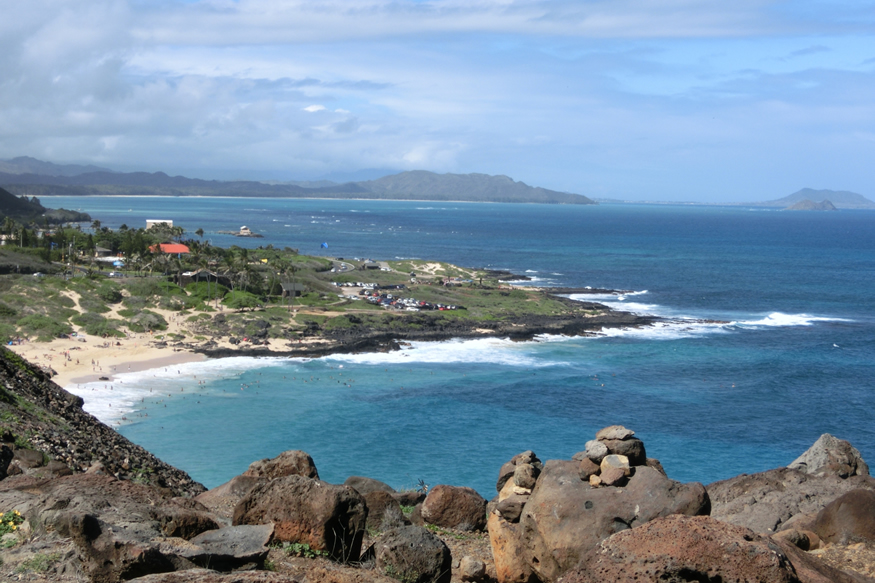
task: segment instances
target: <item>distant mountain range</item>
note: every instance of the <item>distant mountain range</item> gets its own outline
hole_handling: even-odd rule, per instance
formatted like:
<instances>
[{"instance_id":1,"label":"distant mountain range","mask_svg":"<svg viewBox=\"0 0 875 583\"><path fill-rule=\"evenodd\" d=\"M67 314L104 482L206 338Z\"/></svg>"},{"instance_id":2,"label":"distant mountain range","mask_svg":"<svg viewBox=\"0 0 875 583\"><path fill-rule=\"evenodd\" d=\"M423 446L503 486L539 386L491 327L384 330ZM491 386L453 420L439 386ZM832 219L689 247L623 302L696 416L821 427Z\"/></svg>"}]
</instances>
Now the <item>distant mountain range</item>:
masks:
<instances>
[{"instance_id":1,"label":"distant mountain range","mask_svg":"<svg viewBox=\"0 0 875 583\"><path fill-rule=\"evenodd\" d=\"M331 182L297 182L211 181L168 175L162 172L117 173L91 166L58 165L29 158L16 158L0 163L0 185L15 194L33 196L62 195L142 195L325 198L487 202L571 204L597 204L586 196L533 187L504 176L493 176L482 174L440 174L424 171L410 171L371 180L339 184Z\"/></svg>"},{"instance_id":2,"label":"distant mountain range","mask_svg":"<svg viewBox=\"0 0 875 583\"><path fill-rule=\"evenodd\" d=\"M49 162L42 161L31 157L23 156L8 160L0 160L0 173L17 174L30 174L60 176L74 176L85 173L92 172L110 172L109 169L91 165L60 165Z\"/></svg>"},{"instance_id":3,"label":"distant mountain range","mask_svg":"<svg viewBox=\"0 0 875 583\"><path fill-rule=\"evenodd\" d=\"M809 188L804 188L794 193L781 199L750 204L749 206L755 206L787 208L807 200L817 203L828 201L838 209L875 209L875 203L861 195L850 191L816 190Z\"/></svg>"}]
</instances>

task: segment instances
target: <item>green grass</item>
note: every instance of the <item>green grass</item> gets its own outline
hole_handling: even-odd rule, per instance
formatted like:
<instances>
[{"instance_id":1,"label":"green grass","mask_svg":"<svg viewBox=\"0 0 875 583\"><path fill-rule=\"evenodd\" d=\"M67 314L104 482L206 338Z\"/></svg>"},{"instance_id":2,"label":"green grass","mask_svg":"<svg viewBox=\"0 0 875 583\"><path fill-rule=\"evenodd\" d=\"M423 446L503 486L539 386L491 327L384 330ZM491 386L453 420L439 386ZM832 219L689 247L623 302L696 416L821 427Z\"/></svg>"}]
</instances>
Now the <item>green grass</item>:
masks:
<instances>
[{"instance_id":1,"label":"green grass","mask_svg":"<svg viewBox=\"0 0 875 583\"><path fill-rule=\"evenodd\" d=\"M61 553L52 553L48 554L44 553L39 553L28 559L22 562L16 569L16 573L24 573L29 572L44 573L54 566L61 558Z\"/></svg>"}]
</instances>

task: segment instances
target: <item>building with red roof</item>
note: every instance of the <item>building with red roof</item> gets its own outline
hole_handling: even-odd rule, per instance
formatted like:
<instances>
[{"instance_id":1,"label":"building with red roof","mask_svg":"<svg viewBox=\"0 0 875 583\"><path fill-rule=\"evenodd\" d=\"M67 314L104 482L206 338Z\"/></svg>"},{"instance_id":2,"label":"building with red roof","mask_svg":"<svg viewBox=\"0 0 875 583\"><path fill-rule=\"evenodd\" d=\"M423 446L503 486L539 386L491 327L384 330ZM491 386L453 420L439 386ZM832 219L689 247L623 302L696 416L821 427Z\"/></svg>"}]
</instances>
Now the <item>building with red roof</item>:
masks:
<instances>
[{"instance_id":1,"label":"building with red roof","mask_svg":"<svg viewBox=\"0 0 875 583\"><path fill-rule=\"evenodd\" d=\"M189 254L190 252L189 248L184 244L172 243L164 243L150 247L150 251L154 253L160 249L160 252L167 254Z\"/></svg>"}]
</instances>

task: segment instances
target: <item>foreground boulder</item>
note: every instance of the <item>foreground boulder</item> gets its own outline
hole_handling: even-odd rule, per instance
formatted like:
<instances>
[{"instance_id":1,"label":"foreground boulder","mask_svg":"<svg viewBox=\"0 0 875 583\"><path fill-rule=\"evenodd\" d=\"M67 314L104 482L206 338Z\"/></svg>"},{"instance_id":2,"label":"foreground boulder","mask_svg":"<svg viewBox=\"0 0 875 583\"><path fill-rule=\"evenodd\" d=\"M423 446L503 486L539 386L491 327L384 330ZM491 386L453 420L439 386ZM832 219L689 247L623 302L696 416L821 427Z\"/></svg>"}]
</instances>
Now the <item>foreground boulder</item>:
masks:
<instances>
[{"instance_id":1,"label":"foreground boulder","mask_svg":"<svg viewBox=\"0 0 875 583\"><path fill-rule=\"evenodd\" d=\"M486 526L486 500L471 488L445 485L437 485L430 490L421 508L421 514L426 523L442 527L467 531L474 530L483 530Z\"/></svg>"},{"instance_id":2,"label":"foreground boulder","mask_svg":"<svg viewBox=\"0 0 875 583\"><path fill-rule=\"evenodd\" d=\"M836 498L854 489L875 490L875 479L868 476L854 476L844 479L836 475L813 475L789 468L780 468L750 475L742 475L707 485L707 489L712 505L711 516L726 522L748 528L762 534L768 534L805 523Z\"/></svg>"},{"instance_id":3,"label":"foreground boulder","mask_svg":"<svg viewBox=\"0 0 875 583\"><path fill-rule=\"evenodd\" d=\"M363 535L366 527L367 507L363 497L351 487L333 485L317 480L296 475L290 475L255 486L240 502L235 509L232 521L234 525L275 523L275 540L286 542L308 544L314 550L325 551L334 559L340 561L350 561L359 559Z\"/></svg>"},{"instance_id":4,"label":"foreground boulder","mask_svg":"<svg viewBox=\"0 0 875 583\"><path fill-rule=\"evenodd\" d=\"M363 496L372 492L379 491L390 493L395 493L395 490L387 484L378 480L361 476L351 476L344 481L344 485L351 486Z\"/></svg>"},{"instance_id":5,"label":"foreground boulder","mask_svg":"<svg viewBox=\"0 0 875 583\"><path fill-rule=\"evenodd\" d=\"M817 516L814 526L815 533L825 542L843 544L862 542L875 542L875 490L852 490L828 504Z\"/></svg>"},{"instance_id":6,"label":"foreground boulder","mask_svg":"<svg viewBox=\"0 0 875 583\"><path fill-rule=\"evenodd\" d=\"M113 582L151 573L163 572L196 566L196 562L185 556L178 545L163 546L172 539L189 548L187 541L202 533L221 527L215 517L195 500L171 497L169 491L97 474L77 474L49 480L35 481L27 476L7 478L0 493L0 508L17 508L24 515L36 535L51 533L66 537L74 543L78 560L87 576L94 582ZM207 562L219 560L210 550L201 550L200 556Z\"/></svg>"},{"instance_id":7,"label":"foreground boulder","mask_svg":"<svg viewBox=\"0 0 875 583\"><path fill-rule=\"evenodd\" d=\"M416 526L404 526L386 531L375 544L376 568L382 573L405 583L450 583L452 560L449 548L436 536L424 528Z\"/></svg>"},{"instance_id":8,"label":"foreground boulder","mask_svg":"<svg viewBox=\"0 0 875 583\"><path fill-rule=\"evenodd\" d=\"M673 514L699 515L708 513L710 508L708 496L701 484L682 484L667 478L656 470L645 466L638 466L624 487L594 487L578 478L578 463L559 460L548 460L536 487L524 508L520 519L521 537L524 542L523 554L537 576L543 581L552 581L576 565L583 555L604 539L618 532L636 527L656 518Z\"/></svg>"},{"instance_id":9,"label":"foreground boulder","mask_svg":"<svg viewBox=\"0 0 875 583\"><path fill-rule=\"evenodd\" d=\"M291 450L283 452L274 458L259 460L250 464L247 470L241 475L236 476L227 482L197 496L197 500L229 523L234 509L245 496L256 486L271 480L290 475L296 475L318 479L318 472L310 455L303 451L297 450Z\"/></svg>"},{"instance_id":10,"label":"foreground boulder","mask_svg":"<svg viewBox=\"0 0 875 583\"><path fill-rule=\"evenodd\" d=\"M319 479L318 471L310 455L303 451L297 450L290 450L281 453L276 458L264 459L252 463L242 475L247 477L273 479L293 475L303 476L308 478Z\"/></svg>"},{"instance_id":11,"label":"foreground boulder","mask_svg":"<svg viewBox=\"0 0 875 583\"><path fill-rule=\"evenodd\" d=\"M563 579L564 583L639 583L643 581L709 582L738 583L753 581L760 583L848 583L865 580L833 569L810 558L806 559L802 552L759 536L748 529L727 524L705 516L693 517L677 515L656 519L638 528L619 533L603 541L586 555L577 567Z\"/></svg>"},{"instance_id":12,"label":"foreground boulder","mask_svg":"<svg viewBox=\"0 0 875 583\"><path fill-rule=\"evenodd\" d=\"M514 482L517 466L527 462L517 458L537 459L532 452L525 452L501 468L499 481L502 485L498 496L490 502L488 527L498 582L503 583L527 583L535 581L553 581L575 567L582 557L604 539L618 532L636 527L656 518L673 514L700 515L709 513L711 503L702 484L684 484L668 479L662 472L648 464L644 448L632 431L620 426L612 426L599 432L595 440L587 443L586 449L571 460L548 460L538 472L533 488L522 487Z\"/></svg>"}]
</instances>

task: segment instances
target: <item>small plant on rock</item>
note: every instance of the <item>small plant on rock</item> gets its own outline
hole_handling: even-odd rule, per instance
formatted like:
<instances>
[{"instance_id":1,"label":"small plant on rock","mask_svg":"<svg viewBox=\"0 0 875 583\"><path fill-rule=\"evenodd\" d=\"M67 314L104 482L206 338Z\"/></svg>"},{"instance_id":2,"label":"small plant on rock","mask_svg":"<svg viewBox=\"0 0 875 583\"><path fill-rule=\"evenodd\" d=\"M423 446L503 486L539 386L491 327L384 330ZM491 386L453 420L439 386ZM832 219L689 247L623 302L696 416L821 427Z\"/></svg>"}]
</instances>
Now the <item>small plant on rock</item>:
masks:
<instances>
[{"instance_id":1,"label":"small plant on rock","mask_svg":"<svg viewBox=\"0 0 875 583\"><path fill-rule=\"evenodd\" d=\"M15 532L24 521L24 518L18 510L12 510L0 515L0 536L4 535L11 532Z\"/></svg>"}]
</instances>

